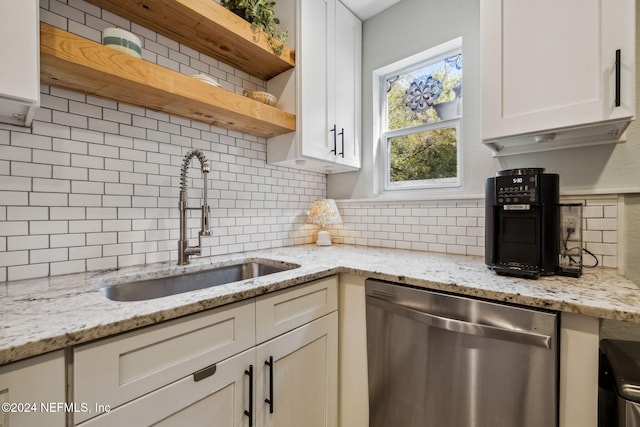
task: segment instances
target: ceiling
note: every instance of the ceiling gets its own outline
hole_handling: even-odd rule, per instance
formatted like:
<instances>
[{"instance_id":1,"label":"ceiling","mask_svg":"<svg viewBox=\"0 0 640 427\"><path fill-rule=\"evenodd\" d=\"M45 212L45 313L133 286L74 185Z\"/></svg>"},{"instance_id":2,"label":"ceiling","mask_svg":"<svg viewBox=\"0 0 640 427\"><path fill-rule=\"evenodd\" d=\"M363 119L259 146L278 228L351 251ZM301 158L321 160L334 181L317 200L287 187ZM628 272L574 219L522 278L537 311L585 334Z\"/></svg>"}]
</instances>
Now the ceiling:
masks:
<instances>
[{"instance_id":1,"label":"ceiling","mask_svg":"<svg viewBox=\"0 0 640 427\"><path fill-rule=\"evenodd\" d=\"M397 3L402 0L342 0L342 3L363 21L377 14L387 8Z\"/></svg>"}]
</instances>

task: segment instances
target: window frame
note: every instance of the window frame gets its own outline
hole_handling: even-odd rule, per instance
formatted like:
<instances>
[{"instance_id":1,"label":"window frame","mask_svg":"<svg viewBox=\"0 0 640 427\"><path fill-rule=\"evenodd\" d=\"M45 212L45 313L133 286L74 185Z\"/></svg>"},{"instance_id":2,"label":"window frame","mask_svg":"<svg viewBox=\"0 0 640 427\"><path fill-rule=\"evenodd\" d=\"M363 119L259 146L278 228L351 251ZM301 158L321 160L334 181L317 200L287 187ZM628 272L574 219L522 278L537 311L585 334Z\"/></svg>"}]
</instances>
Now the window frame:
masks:
<instances>
[{"instance_id":1,"label":"window frame","mask_svg":"<svg viewBox=\"0 0 640 427\"><path fill-rule=\"evenodd\" d=\"M456 118L392 130L387 130L388 119L387 114L387 91L386 82L389 77L410 72L441 61L451 56L462 53L462 37L449 41L373 71L374 127L377 131L376 139L380 147L380 152L383 164L382 170L384 174L376 173L383 192L391 192L401 190L419 190L441 188L453 188L462 186L462 145L463 141L462 128L464 113ZM395 137L439 129L442 128L454 128L456 135L456 177L424 180L392 182L390 174L391 166L390 144L389 140ZM464 66L462 71L463 77L461 82L464 86Z\"/></svg>"}]
</instances>

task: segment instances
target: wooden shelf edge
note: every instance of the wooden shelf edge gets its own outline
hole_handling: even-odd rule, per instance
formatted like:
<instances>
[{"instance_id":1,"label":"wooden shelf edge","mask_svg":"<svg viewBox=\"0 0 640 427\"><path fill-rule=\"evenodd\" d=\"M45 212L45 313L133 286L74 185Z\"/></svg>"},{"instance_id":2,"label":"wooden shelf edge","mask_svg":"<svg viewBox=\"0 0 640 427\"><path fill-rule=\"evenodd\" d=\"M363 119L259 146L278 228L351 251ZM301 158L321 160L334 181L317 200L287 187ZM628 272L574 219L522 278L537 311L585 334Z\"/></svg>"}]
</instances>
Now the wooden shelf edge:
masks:
<instances>
[{"instance_id":1,"label":"wooden shelf edge","mask_svg":"<svg viewBox=\"0 0 640 427\"><path fill-rule=\"evenodd\" d=\"M181 74L152 63L131 56L41 22L41 81L49 85L70 89L212 124L217 126L267 138L295 131L295 115L200 81L192 77Z\"/></svg>"},{"instance_id":2,"label":"wooden shelf edge","mask_svg":"<svg viewBox=\"0 0 640 427\"><path fill-rule=\"evenodd\" d=\"M295 51L286 45L281 55L274 54L268 44L266 35L260 31L254 31L249 23L212 0L144 0L133 2L129 0L86 0L93 4L181 43L259 78L267 80L295 66Z\"/></svg>"}]
</instances>

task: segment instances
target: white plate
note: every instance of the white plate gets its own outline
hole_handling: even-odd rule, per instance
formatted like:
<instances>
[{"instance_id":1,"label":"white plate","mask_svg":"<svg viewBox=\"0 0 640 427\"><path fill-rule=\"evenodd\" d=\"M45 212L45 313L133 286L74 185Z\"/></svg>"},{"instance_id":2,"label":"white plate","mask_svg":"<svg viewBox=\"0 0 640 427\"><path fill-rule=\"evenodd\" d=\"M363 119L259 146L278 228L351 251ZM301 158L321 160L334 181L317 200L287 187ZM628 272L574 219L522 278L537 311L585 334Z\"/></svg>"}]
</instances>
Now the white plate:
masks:
<instances>
[{"instance_id":1,"label":"white plate","mask_svg":"<svg viewBox=\"0 0 640 427\"><path fill-rule=\"evenodd\" d=\"M216 80L209 76L201 73L199 74L191 76L201 81L209 84L215 86L219 87L221 86Z\"/></svg>"}]
</instances>

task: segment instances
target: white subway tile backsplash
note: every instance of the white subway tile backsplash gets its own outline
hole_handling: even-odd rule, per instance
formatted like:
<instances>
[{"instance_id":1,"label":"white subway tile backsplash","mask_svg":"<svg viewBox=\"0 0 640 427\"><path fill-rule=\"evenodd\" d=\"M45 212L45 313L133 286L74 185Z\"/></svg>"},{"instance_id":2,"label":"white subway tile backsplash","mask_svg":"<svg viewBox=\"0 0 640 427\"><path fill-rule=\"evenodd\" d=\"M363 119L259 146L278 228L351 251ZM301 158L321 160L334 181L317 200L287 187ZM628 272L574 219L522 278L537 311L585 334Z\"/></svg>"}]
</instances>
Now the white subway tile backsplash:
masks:
<instances>
[{"instance_id":1,"label":"white subway tile backsplash","mask_svg":"<svg viewBox=\"0 0 640 427\"><path fill-rule=\"evenodd\" d=\"M74 8L67 5L65 0L65 3L55 0L49 0L49 10L53 13L63 16L67 19L71 19L80 22L84 22L84 13L80 10Z\"/></svg>"},{"instance_id":2,"label":"white subway tile backsplash","mask_svg":"<svg viewBox=\"0 0 640 427\"><path fill-rule=\"evenodd\" d=\"M70 154L63 152L37 150L33 149L32 152L32 159L33 163L38 163L42 164L55 165L67 166L71 164L71 158Z\"/></svg>"},{"instance_id":3,"label":"white subway tile backsplash","mask_svg":"<svg viewBox=\"0 0 640 427\"><path fill-rule=\"evenodd\" d=\"M91 152L95 150L89 149L89 155L79 154L71 154L71 166L79 168L104 169L104 165L105 159L96 155ZM102 145L99 146L102 147Z\"/></svg>"},{"instance_id":4,"label":"white subway tile backsplash","mask_svg":"<svg viewBox=\"0 0 640 427\"><path fill-rule=\"evenodd\" d=\"M69 203L69 195L62 193L53 193L33 192L29 194L29 204L32 206L67 206Z\"/></svg>"},{"instance_id":5,"label":"white subway tile backsplash","mask_svg":"<svg viewBox=\"0 0 640 427\"><path fill-rule=\"evenodd\" d=\"M69 233L94 233L102 231L102 221L98 220L76 220L74 221L69 221Z\"/></svg>"},{"instance_id":6,"label":"white subway tile backsplash","mask_svg":"<svg viewBox=\"0 0 640 427\"><path fill-rule=\"evenodd\" d=\"M71 189L73 194L96 194L100 195L104 193L104 188L105 184L98 181L106 181L105 173L92 173L93 171L89 171L89 179L92 181L72 181ZM117 180L117 173L116 178Z\"/></svg>"},{"instance_id":7,"label":"white subway tile backsplash","mask_svg":"<svg viewBox=\"0 0 640 427\"><path fill-rule=\"evenodd\" d=\"M101 206L102 200L99 195L75 194L69 194L69 206Z\"/></svg>"},{"instance_id":8,"label":"white subway tile backsplash","mask_svg":"<svg viewBox=\"0 0 640 427\"><path fill-rule=\"evenodd\" d=\"M68 250L65 248L56 248L54 249L47 249L31 250L29 254L30 263L41 263L62 261L66 261L68 258Z\"/></svg>"},{"instance_id":9,"label":"white subway tile backsplash","mask_svg":"<svg viewBox=\"0 0 640 427\"><path fill-rule=\"evenodd\" d=\"M128 255L132 253L131 243L118 243L116 244L109 244L103 246L103 256L111 256Z\"/></svg>"},{"instance_id":10,"label":"white subway tile backsplash","mask_svg":"<svg viewBox=\"0 0 640 427\"><path fill-rule=\"evenodd\" d=\"M83 116L93 117L98 119L103 118L103 109L101 106L89 104L88 103L73 101L69 101L69 113L73 113L74 115ZM55 113L53 117L55 118ZM73 136L73 129L72 134Z\"/></svg>"},{"instance_id":11,"label":"white subway tile backsplash","mask_svg":"<svg viewBox=\"0 0 640 427\"><path fill-rule=\"evenodd\" d=\"M118 123L111 121L104 120L95 118L89 118L88 125L90 129L97 132L101 132L115 134L119 134L119 127Z\"/></svg>"},{"instance_id":12,"label":"white subway tile backsplash","mask_svg":"<svg viewBox=\"0 0 640 427\"><path fill-rule=\"evenodd\" d=\"M130 21L127 20L106 10L102 10L101 17L104 20L118 27L123 28L128 30L132 30Z\"/></svg>"},{"instance_id":13,"label":"white subway tile backsplash","mask_svg":"<svg viewBox=\"0 0 640 427\"><path fill-rule=\"evenodd\" d=\"M368 246L377 246L480 256L484 256L485 232L484 225L485 215L484 200L462 200L418 202L367 202L342 200L337 202L343 219L343 225L330 226L335 242ZM596 255L600 264L609 267L617 267L618 237L617 225L618 205L617 198L595 197L563 201L563 203L573 203L580 202L584 205L583 212L583 238L586 248ZM587 254L584 263L589 266L592 262Z\"/></svg>"},{"instance_id":14,"label":"white subway tile backsplash","mask_svg":"<svg viewBox=\"0 0 640 427\"><path fill-rule=\"evenodd\" d=\"M616 205L605 205L603 211L605 219L606 218L617 218L618 216L618 206Z\"/></svg>"},{"instance_id":15,"label":"white subway tile backsplash","mask_svg":"<svg viewBox=\"0 0 640 427\"><path fill-rule=\"evenodd\" d=\"M119 131L121 135L124 135L129 136L135 138L146 138L147 130L143 128L139 128L137 127L124 124L120 124L119 127Z\"/></svg>"},{"instance_id":16,"label":"white subway tile backsplash","mask_svg":"<svg viewBox=\"0 0 640 427\"><path fill-rule=\"evenodd\" d=\"M61 179L53 179L33 178L32 183L32 190L35 192L49 192L70 193L70 181Z\"/></svg>"},{"instance_id":17,"label":"white subway tile backsplash","mask_svg":"<svg viewBox=\"0 0 640 427\"><path fill-rule=\"evenodd\" d=\"M24 206L29 204L29 192L4 191L0 191L0 199L3 203L7 205L20 206Z\"/></svg>"},{"instance_id":18,"label":"white subway tile backsplash","mask_svg":"<svg viewBox=\"0 0 640 427\"><path fill-rule=\"evenodd\" d=\"M35 264L19 265L9 266L7 270L7 279L12 281L15 280L20 280L33 278L42 277L49 275L49 263L43 263L41 264Z\"/></svg>"},{"instance_id":19,"label":"white subway tile backsplash","mask_svg":"<svg viewBox=\"0 0 640 427\"><path fill-rule=\"evenodd\" d=\"M617 230L618 224L617 218L600 218L598 217L594 218L590 218L586 217L587 226L585 227L590 230L612 231Z\"/></svg>"},{"instance_id":20,"label":"white subway tile backsplash","mask_svg":"<svg viewBox=\"0 0 640 427\"><path fill-rule=\"evenodd\" d=\"M78 129L72 129L72 136L73 140L65 140L54 138L53 140L52 149L54 152L58 152L74 154L88 154L88 142L97 144L101 144L103 140L102 134L90 131ZM68 160L66 164L69 164L70 160ZM80 142L85 141L87 142Z\"/></svg>"},{"instance_id":21,"label":"white subway tile backsplash","mask_svg":"<svg viewBox=\"0 0 640 427\"><path fill-rule=\"evenodd\" d=\"M52 114L52 118L53 122L59 124L77 128L81 128L86 129L88 126L88 121L86 116L75 114L67 113L53 110Z\"/></svg>"},{"instance_id":22,"label":"white subway tile backsplash","mask_svg":"<svg viewBox=\"0 0 640 427\"><path fill-rule=\"evenodd\" d=\"M53 166L53 178L56 179L84 180L88 180L88 169L84 167L75 167L57 166ZM78 162L73 163L77 166Z\"/></svg>"},{"instance_id":23,"label":"white subway tile backsplash","mask_svg":"<svg viewBox=\"0 0 640 427\"><path fill-rule=\"evenodd\" d=\"M607 231L602 231L602 240L600 240L604 243L610 243L617 244L619 239L618 238L618 230L611 230Z\"/></svg>"},{"instance_id":24,"label":"white subway tile backsplash","mask_svg":"<svg viewBox=\"0 0 640 427\"><path fill-rule=\"evenodd\" d=\"M47 235L32 235L28 236L9 236L7 239L7 251L21 251L31 249L40 249L49 247L49 240Z\"/></svg>"},{"instance_id":25,"label":"white subway tile backsplash","mask_svg":"<svg viewBox=\"0 0 640 427\"><path fill-rule=\"evenodd\" d=\"M55 262L50 263L50 275L54 276L59 275L67 274L78 273L86 271L86 263L82 260L71 260L73 261Z\"/></svg>"},{"instance_id":26,"label":"white subway tile backsplash","mask_svg":"<svg viewBox=\"0 0 640 427\"><path fill-rule=\"evenodd\" d=\"M39 135L70 139L70 127L57 124L35 121L34 121L32 126L33 132Z\"/></svg>"},{"instance_id":27,"label":"white subway tile backsplash","mask_svg":"<svg viewBox=\"0 0 640 427\"><path fill-rule=\"evenodd\" d=\"M7 228L13 224L18 225L23 221L34 220L49 220L49 209L46 207L40 207L32 206L26 207L8 206L6 212ZM8 233L0 233L2 235L11 235ZM29 234L27 233L18 233L21 234Z\"/></svg>"},{"instance_id":28,"label":"white subway tile backsplash","mask_svg":"<svg viewBox=\"0 0 640 427\"><path fill-rule=\"evenodd\" d=\"M52 146L52 138L45 136L34 135L26 133L17 132L13 132L11 136L11 145L15 147L22 147L31 149L46 150L51 150ZM19 159L8 159L3 154L2 159L7 160L21 160ZM25 155L25 160L26 160L31 158ZM7 144L9 143L9 139L7 137Z\"/></svg>"},{"instance_id":29,"label":"white subway tile backsplash","mask_svg":"<svg viewBox=\"0 0 640 427\"><path fill-rule=\"evenodd\" d=\"M86 271L97 271L101 270L117 268L118 266L118 261L117 257L99 257L101 258L87 259L86 262Z\"/></svg>"},{"instance_id":30,"label":"white subway tile backsplash","mask_svg":"<svg viewBox=\"0 0 640 427\"><path fill-rule=\"evenodd\" d=\"M31 152L28 148L9 146L11 145L0 145L0 157L4 160L10 161L27 162L31 162Z\"/></svg>"},{"instance_id":31,"label":"white subway tile backsplash","mask_svg":"<svg viewBox=\"0 0 640 427\"><path fill-rule=\"evenodd\" d=\"M120 195L122 196L112 195L105 195L102 199L103 207L128 207L133 205L131 203L132 199L130 196L126 196Z\"/></svg>"}]
</instances>

